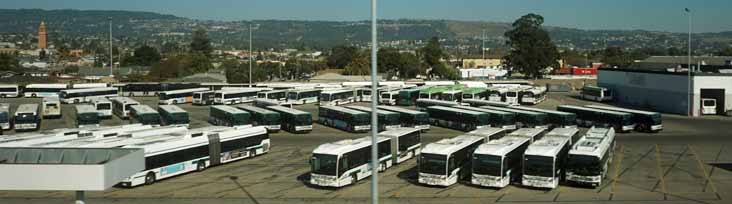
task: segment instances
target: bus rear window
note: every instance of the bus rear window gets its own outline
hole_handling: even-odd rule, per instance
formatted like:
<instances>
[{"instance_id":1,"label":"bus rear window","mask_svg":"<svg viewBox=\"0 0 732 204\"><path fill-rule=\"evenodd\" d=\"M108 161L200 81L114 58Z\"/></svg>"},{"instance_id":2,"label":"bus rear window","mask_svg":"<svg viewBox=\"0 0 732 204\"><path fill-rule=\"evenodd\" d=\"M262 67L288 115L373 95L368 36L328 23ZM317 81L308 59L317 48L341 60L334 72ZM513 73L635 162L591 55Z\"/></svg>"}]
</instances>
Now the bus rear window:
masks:
<instances>
[{"instance_id":1,"label":"bus rear window","mask_svg":"<svg viewBox=\"0 0 732 204\"><path fill-rule=\"evenodd\" d=\"M97 104L97 110L110 110L111 108L111 104Z\"/></svg>"}]
</instances>

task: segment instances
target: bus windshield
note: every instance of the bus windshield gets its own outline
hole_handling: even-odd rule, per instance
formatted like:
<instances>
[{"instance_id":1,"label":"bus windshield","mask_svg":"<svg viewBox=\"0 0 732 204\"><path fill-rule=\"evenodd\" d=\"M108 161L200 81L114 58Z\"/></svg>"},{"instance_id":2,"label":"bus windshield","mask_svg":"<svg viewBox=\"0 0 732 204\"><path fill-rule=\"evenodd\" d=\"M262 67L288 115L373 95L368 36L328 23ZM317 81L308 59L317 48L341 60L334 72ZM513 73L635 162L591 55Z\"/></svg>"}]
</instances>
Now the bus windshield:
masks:
<instances>
[{"instance_id":1,"label":"bus windshield","mask_svg":"<svg viewBox=\"0 0 732 204\"><path fill-rule=\"evenodd\" d=\"M438 155L434 154L422 153L420 157L419 166L419 172L422 173L432 174L439 175L446 175L447 156L443 155Z\"/></svg>"},{"instance_id":2,"label":"bus windshield","mask_svg":"<svg viewBox=\"0 0 732 204\"><path fill-rule=\"evenodd\" d=\"M308 115L299 115L297 116L296 117L296 125L311 125L312 123L312 117Z\"/></svg>"},{"instance_id":3,"label":"bus windshield","mask_svg":"<svg viewBox=\"0 0 732 204\"><path fill-rule=\"evenodd\" d=\"M21 113L14 117L15 121L20 122L36 122L36 115L35 115L31 113Z\"/></svg>"},{"instance_id":4,"label":"bus windshield","mask_svg":"<svg viewBox=\"0 0 732 204\"><path fill-rule=\"evenodd\" d=\"M654 114L651 118L653 122L654 125L658 125L662 123L661 115L659 114Z\"/></svg>"},{"instance_id":5,"label":"bus windshield","mask_svg":"<svg viewBox=\"0 0 732 204\"><path fill-rule=\"evenodd\" d=\"M288 99L292 99L294 100L298 99L298 94L295 92L291 92L293 93L288 93Z\"/></svg>"},{"instance_id":6,"label":"bus windshield","mask_svg":"<svg viewBox=\"0 0 732 204\"><path fill-rule=\"evenodd\" d=\"M576 174L584 176L591 176L603 174L602 173L603 170L600 164L599 158L593 156L583 155L570 155L568 159L567 167L567 171Z\"/></svg>"},{"instance_id":7,"label":"bus windshield","mask_svg":"<svg viewBox=\"0 0 732 204\"><path fill-rule=\"evenodd\" d=\"M464 99L472 99L473 97L473 95L471 94L463 94L462 97Z\"/></svg>"},{"instance_id":8,"label":"bus windshield","mask_svg":"<svg viewBox=\"0 0 732 204\"><path fill-rule=\"evenodd\" d=\"M268 98L266 96L268 95L264 93L258 93L257 96L257 98Z\"/></svg>"},{"instance_id":9,"label":"bus windshield","mask_svg":"<svg viewBox=\"0 0 732 204\"><path fill-rule=\"evenodd\" d=\"M320 94L319 100L322 101L330 101L331 99L331 95L329 94Z\"/></svg>"},{"instance_id":10,"label":"bus windshield","mask_svg":"<svg viewBox=\"0 0 732 204\"><path fill-rule=\"evenodd\" d=\"M0 122L8 122L9 120L8 113L6 112L0 112Z\"/></svg>"},{"instance_id":11,"label":"bus windshield","mask_svg":"<svg viewBox=\"0 0 732 204\"><path fill-rule=\"evenodd\" d=\"M517 93L515 92L507 92L506 95L508 97L516 97L517 95Z\"/></svg>"},{"instance_id":12,"label":"bus windshield","mask_svg":"<svg viewBox=\"0 0 732 204\"><path fill-rule=\"evenodd\" d=\"M538 176L545 177L553 177L553 169L554 161L552 157L541 156L531 155L525 155L524 171L524 175Z\"/></svg>"},{"instance_id":13,"label":"bus windshield","mask_svg":"<svg viewBox=\"0 0 732 204\"><path fill-rule=\"evenodd\" d=\"M473 171L475 174L484 175L497 176L501 176L502 159L500 156L490 155L485 155L476 154L474 157Z\"/></svg>"},{"instance_id":14,"label":"bus windshield","mask_svg":"<svg viewBox=\"0 0 732 204\"><path fill-rule=\"evenodd\" d=\"M381 98L384 99L391 99L391 94L387 93L383 94L382 94Z\"/></svg>"},{"instance_id":15,"label":"bus windshield","mask_svg":"<svg viewBox=\"0 0 732 204\"><path fill-rule=\"evenodd\" d=\"M321 154L313 154L312 158L311 159L311 173L316 174L325 175L329 175L334 176L338 174L336 174L337 166L337 156L333 155Z\"/></svg>"}]
</instances>

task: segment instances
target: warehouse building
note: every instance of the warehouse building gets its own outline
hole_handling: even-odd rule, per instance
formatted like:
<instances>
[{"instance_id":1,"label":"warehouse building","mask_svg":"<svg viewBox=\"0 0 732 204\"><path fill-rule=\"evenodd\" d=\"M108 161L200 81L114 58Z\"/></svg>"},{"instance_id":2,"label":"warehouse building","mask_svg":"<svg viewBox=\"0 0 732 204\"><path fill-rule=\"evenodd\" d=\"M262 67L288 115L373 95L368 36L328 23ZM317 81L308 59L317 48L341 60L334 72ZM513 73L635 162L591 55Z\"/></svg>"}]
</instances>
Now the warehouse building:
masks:
<instances>
[{"instance_id":1,"label":"warehouse building","mask_svg":"<svg viewBox=\"0 0 732 204\"><path fill-rule=\"evenodd\" d=\"M605 87L611 89L614 93L615 100L621 104L629 106L644 108L661 112L686 115L690 113L694 116L702 116L702 99L714 99L716 103L716 114L732 114L732 74L726 73L696 72L691 74L691 88L692 92L689 91L689 77L687 72L674 72L628 69L600 69L598 73L598 86ZM689 108L687 101L691 99L691 108ZM711 104L707 100L707 105Z\"/></svg>"}]
</instances>

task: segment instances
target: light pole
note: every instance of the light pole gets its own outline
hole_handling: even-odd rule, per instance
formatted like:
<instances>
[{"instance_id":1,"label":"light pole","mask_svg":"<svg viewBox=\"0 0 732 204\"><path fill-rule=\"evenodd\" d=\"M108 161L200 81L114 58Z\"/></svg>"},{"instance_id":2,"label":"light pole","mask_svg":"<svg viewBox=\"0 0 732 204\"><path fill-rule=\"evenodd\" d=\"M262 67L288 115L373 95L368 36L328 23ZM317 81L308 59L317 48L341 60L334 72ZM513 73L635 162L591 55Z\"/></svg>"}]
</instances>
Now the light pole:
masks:
<instances>
[{"instance_id":1,"label":"light pole","mask_svg":"<svg viewBox=\"0 0 732 204\"><path fill-rule=\"evenodd\" d=\"M371 169L372 173L371 194L371 204L378 204L378 169L379 165L377 153L378 153L377 136L378 132L377 109L377 101L379 95L377 91L378 84L377 77L377 51L378 47L377 40L377 0L371 0L371 28L372 32L371 45L371 78L372 82L371 91L372 95L371 106L371 122L372 120L371 129Z\"/></svg>"},{"instance_id":2,"label":"light pole","mask_svg":"<svg viewBox=\"0 0 732 204\"><path fill-rule=\"evenodd\" d=\"M112 18L110 17L108 18L109 24L109 42L110 48L109 46L110 60L110 72L109 76L111 77L115 76L113 74L113 45L112 22Z\"/></svg>"},{"instance_id":3,"label":"light pole","mask_svg":"<svg viewBox=\"0 0 732 204\"><path fill-rule=\"evenodd\" d=\"M485 35L486 30L484 28L482 31L482 58L484 61L486 58L485 53L486 55L485 50L485 41L486 33Z\"/></svg>"},{"instance_id":4,"label":"light pole","mask_svg":"<svg viewBox=\"0 0 732 204\"><path fill-rule=\"evenodd\" d=\"M691 87L691 54L691 41L692 23L692 19L691 10L687 8L685 8L685 12L687 13L689 21L688 22L688 49L687 70L687 91L689 92L687 95L687 104L688 116L693 116L693 114L692 97L694 97L694 93Z\"/></svg>"},{"instance_id":5,"label":"light pole","mask_svg":"<svg viewBox=\"0 0 732 204\"><path fill-rule=\"evenodd\" d=\"M249 54L250 54L248 59L249 61L249 86L251 89L252 85L252 58L253 54L252 49L252 23L254 22L250 22L249 27Z\"/></svg>"}]
</instances>

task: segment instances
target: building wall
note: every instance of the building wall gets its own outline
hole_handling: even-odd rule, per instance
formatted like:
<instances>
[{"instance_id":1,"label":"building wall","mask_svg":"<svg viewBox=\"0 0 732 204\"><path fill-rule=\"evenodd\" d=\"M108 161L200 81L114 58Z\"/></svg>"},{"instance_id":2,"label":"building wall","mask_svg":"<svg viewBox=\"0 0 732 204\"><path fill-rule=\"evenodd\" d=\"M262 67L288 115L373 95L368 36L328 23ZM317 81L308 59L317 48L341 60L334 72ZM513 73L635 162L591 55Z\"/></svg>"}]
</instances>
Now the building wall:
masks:
<instances>
[{"instance_id":1,"label":"building wall","mask_svg":"<svg viewBox=\"0 0 732 204\"><path fill-rule=\"evenodd\" d=\"M494 68L499 67L503 65L503 59L463 59L462 66L462 68L477 68L481 67L486 68Z\"/></svg>"},{"instance_id":2,"label":"building wall","mask_svg":"<svg viewBox=\"0 0 732 204\"><path fill-rule=\"evenodd\" d=\"M695 115L699 114L701 95L701 89L725 89L725 105L724 103L725 110L732 110L732 76L695 76L692 81L694 89L694 95L695 107L694 111ZM717 106L722 105L721 103Z\"/></svg>"}]
</instances>

